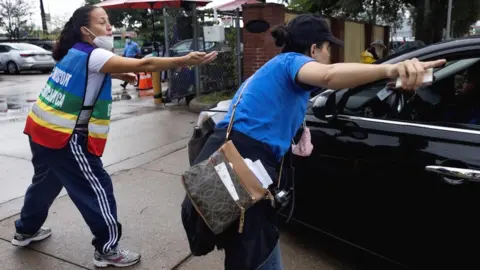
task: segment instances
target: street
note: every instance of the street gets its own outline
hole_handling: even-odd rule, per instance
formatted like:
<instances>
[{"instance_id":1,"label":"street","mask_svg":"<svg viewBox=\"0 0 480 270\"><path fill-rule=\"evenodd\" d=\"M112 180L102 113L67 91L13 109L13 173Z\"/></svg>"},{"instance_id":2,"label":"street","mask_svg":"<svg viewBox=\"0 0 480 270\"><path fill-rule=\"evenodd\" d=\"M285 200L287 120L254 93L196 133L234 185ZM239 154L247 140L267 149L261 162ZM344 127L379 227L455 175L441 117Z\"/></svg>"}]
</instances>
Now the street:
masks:
<instances>
[{"instance_id":1,"label":"street","mask_svg":"<svg viewBox=\"0 0 480 270\"><path fill-rule=\"evenodd\" d=\"M142 262L132 269L223 269L223 253L216 251L208 256L191 258L180 218L180 204L185 194L179 181L180 175L188 166L186 146L197 115L189 112L183 103L156 107L151 97L136 98L133 86L127 86L133 99L114 102L110 135L103 161L107 170L112 176L118 203L120 221L124 229L121 245L142 252ZM77 209L63 190L52 206L45 225L53 228L53 236L49 239L25 249L18 249L9 244L14 232L13 222L17 218L23 203L23 195L31 180L33 169L30 162L31 155L27 138L22 132L28 111L49 75L38 74L4 75L0 74L0 97L6 109L0 115L0 207L0 259L3 264L2 269L93 269L92 258L93 250L90 244L91 234ZM287 269L347 269L351 268L334 254L333 245L322 247L325 239L311 242L311 235L303 238L293 229L285 232L281 238L284 262ZM114 95L121 93L120 81L113 80Z\"/></svg>"}]
</instances>

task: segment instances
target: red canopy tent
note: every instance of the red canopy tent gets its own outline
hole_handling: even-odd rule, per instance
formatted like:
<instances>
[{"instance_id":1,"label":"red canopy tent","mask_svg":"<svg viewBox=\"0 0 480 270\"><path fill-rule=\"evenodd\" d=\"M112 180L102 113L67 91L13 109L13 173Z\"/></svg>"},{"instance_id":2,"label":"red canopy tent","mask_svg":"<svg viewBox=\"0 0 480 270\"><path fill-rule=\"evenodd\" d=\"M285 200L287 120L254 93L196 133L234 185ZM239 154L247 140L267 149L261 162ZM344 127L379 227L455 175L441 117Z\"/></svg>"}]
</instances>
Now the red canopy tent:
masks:
<instances>
[{"instance_id":1,"label":"red canopy tent","mask_svg":"<svg viewBox=\"0 0 480 270\"><path fill-rule=\"evenodd\" d=\"M95 5L101 7L108 9L111 8L139 9L160 9L166 7L175 7L179 8L182 2L189 2L194 3L198 6L203 6L212 1L210 0L107 0L97 4Z\"/></svg>"}]
</instances>

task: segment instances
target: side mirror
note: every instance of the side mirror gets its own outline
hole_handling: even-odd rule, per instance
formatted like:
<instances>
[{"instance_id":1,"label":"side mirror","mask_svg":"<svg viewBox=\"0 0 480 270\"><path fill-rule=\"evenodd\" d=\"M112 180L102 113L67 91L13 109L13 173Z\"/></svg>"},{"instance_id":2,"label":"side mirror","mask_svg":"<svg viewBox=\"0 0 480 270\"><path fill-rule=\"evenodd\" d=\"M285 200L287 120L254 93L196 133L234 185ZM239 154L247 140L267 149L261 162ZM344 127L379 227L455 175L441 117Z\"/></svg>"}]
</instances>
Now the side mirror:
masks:
<instances>
[{"instance_id":1,"label":"side mirror","mask_svg":"<svg viewBox=\"0 0 480 270\"><path fill-rule=\"evenodd\" d=\"M331 120L335 118L336 112L336 99L335 90L327 90L318 95L313 102L312 109L313 113L315 117L321 120Z\"/></svg>"}]
</instances>

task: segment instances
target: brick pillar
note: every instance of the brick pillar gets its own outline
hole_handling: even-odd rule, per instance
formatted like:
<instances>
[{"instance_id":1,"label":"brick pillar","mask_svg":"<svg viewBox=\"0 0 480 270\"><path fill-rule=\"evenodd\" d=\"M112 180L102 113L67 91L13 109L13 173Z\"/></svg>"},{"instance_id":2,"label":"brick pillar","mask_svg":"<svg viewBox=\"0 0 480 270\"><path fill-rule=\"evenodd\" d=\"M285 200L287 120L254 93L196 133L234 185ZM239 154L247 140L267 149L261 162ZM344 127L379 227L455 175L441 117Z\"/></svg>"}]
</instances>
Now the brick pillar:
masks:
<instances>
[{"instance_id":1,"label":"brick pillar","mask_svg":"<svg viewBox=\"0 0 480 270\"><path fill-rule=\"evenodd\" d=\"M273 39L271 35L271 28L277 25L284 24L285 20L285 8L283 5L271 3L267 3L263 4L250 4L242 6L243 12L243 21L244 25L253 20L264 20L269 23L270 27L266 32L260 33L251 33L243 26L244 59L243 64L244 75L244 80L249 77L264 64L278 54L281 50L281 48L276 47Z\"/></svg>"}]
</instances>

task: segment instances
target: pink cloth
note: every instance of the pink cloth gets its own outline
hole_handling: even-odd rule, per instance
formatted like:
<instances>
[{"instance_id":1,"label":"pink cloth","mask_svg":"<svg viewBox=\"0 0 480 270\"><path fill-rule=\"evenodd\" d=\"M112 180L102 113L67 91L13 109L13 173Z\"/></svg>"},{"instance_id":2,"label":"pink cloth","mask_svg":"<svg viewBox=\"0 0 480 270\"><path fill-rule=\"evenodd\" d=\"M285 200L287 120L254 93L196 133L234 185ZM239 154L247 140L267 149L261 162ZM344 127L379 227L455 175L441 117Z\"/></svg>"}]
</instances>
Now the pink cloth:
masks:
<instances>
[{"instance_id":1,"label":"pink cloth","mask_svg":"<svg viewBox=\"0 0 480 270\"><path fill-rule=\"evenodd\" d=\"M310 131L308 127L304 126L304 130L301 137L299 141L296 145L292 143L292 153L298 156L302 156L305 157L310 156L313 150L313 146L311 142L311 135Z\"/></svg>"}]
</instances>

